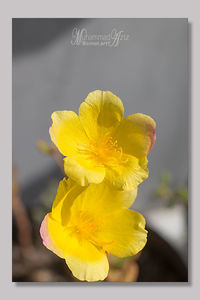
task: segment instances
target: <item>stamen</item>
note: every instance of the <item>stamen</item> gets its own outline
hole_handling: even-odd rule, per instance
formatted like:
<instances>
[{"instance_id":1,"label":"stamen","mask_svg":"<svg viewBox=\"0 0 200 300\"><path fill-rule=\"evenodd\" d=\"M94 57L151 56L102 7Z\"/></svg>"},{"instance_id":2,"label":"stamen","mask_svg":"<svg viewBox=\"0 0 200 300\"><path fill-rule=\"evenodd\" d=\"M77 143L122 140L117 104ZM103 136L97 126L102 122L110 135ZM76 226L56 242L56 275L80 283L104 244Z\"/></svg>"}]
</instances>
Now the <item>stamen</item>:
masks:
<instances>
[{"instance_id":1,"label":"stamen","mask_svg":"<svg viewBox=\"0 0 200 300\"><path fill-rule=\"evenodd\" d=\"M91 139L90 144L84 145L78 149L80 153L80 154L84 155L98 163L100 163L104 165L110 165L108 166L116 165L121 159L122 161L123 153L122 148L118 145L117 141L112 139L114 138L107 134L102 137L101 137L97 140L92 140Z\"/></svg>"},{"instance_id":2,"label":"stamen","mask_svg":"<svg viewBox=\"0 0 200 300\"><path fill-rule=\"evenodd\" d=\"M86 240L105 253L106 252L108 252L106 248L106 246L113 243L115 241L107 241L109 242L99 240L97 233L101 231L103 223L103 221L96 218L88 212L86 211L79 211L79 213L75 216L73 216L69 226L67 226L67 228L71 233L71 235L73 235L81 241L84 239L85 240Z\"/></svg>"}]
</instances>

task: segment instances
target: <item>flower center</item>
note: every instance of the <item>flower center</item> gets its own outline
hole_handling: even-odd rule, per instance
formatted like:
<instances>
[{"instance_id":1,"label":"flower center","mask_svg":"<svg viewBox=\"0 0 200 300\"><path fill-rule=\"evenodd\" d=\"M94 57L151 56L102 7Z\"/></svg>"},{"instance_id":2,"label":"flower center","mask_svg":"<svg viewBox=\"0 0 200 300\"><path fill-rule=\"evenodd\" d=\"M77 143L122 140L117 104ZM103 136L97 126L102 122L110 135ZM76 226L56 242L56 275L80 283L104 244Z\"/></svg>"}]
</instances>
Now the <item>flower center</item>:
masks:
<instances>
[{"instance_id":1,"label":"flower center","mask_svg":"<svg viewBox=\"0 0 200 300\"><path fill-rule=\"evenodd\" d=\"M112 241L103 241L98 238L96 234L101 231L103 223L103 221L97 218L87 211L78 211L72 218L68 227L68 228L73 236L74 236L81 242L82 240L86 240L91 243L95 246L99 248L99 249L104 252L108 250L106 250L106 246L114 242Z\"/></svg>"},{"instance_id":2,"label":"flower center","mask_svg":"<svg viewBox=\"0 0 200 300\"><path fill-rule=\"evenodd\" d=\"M72 234L76 236L77 238L82 239L91 240L93 239L96 232L100 230L100 226L102 222L99 221L88 212L86 211L79 211L73 218L71 221L71 224L69 228L70 229Z\"/></svg>"},{"instance_id":3,"label":"flower center","mask_svg":"<svg viewBox=\"0 0 200 300\"><path fill-rule=\"evenodd\" d=\"M118 161L122 159L122 148L118 145L117 141L112 139L112 137L108 135L103 135L105 136L100 137L96 140L91 140L89 145L88 145L82 149L80 149L80 151L88 156L89 156L89 158L94 160L95 162L100 163L104 165L110 165L110 166L117 163Z\"/></svg>"}]
</instances>

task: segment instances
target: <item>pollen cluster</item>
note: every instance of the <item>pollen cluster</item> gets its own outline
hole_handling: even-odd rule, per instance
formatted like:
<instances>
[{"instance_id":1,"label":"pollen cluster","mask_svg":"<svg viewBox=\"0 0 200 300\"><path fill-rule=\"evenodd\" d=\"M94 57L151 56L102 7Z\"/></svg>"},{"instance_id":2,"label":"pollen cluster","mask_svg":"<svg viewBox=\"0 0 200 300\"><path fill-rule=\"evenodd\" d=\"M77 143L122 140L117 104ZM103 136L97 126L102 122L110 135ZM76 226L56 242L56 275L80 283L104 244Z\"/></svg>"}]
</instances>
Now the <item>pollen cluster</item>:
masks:
<instances>
[{"instance_id":1,"label":"pollen cluster","mask_svg":"<svg viewBox=\"0 0 200 300\"><path fill-rule=\"evenodd\" d=\"M115 241L103 241L99 238L97 234L102 230L103 221L93 215L87 211L79 211L76 215L71 218L70 225L66 227L70 230L72 236L74 236L80 241L85 240L89 241L94 245L99 248L102 252L106 252L106 245L110 245Z\"/></svg>"},{"instance_id":2,"label":"pollen cluster","mask_svg":"<svg viewBox=\"0 0 200 300\"><path fill-rule=\"evenodd\" d=\"M117 140L113 139L113 137L107 134L104 135L99 137L98 139L94 140L90 140L90 143L79 149L80 153L85 155L90 159L105 166L111 166L116 164L122 159L122 155L123 155L122 149L118 144Z\"/></svg>"},{"instance_id":3,"label":"pollen cluster","mask_svg":"<svg viewBox=\"0 0 200 300\"><path fill-rule=\"evenodd\" d=\"M71 230L71 234L74 235L81 240L82 239L93 240L95 235L95 233L99 231L101 226L100 226L102 222L101 222L88 212L86 211L78 211L75 216L73 216L70 222L70 224L68 228Z\"/></svg>"}]
</instances>

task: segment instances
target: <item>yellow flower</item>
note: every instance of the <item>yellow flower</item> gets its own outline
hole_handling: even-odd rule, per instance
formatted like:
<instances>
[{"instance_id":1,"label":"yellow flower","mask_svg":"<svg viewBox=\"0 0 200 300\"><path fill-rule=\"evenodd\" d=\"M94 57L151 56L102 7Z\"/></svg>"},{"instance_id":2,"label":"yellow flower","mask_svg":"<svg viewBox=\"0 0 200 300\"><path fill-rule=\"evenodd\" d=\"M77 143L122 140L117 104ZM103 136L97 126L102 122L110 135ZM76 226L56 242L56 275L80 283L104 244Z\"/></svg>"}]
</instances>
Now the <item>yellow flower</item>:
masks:
<instances>
[{"instance_id":1,"label":"yellow flower","mask_svg":"<svg viewBox=\"0 0 200 300\"><path fill-rule=\"evenodd\" d=\"M104 280L108 274L109 266L107 258L107 252L116 256L121 257L131 256L137 254L146 244L147 231L145 229L145 221L142 215L137 212L128 209L135 199L137 193L136 189L128 192L124 191L114 190L104 183L98 185L92 184L86 187L82 187L70 179L66 180L65 177L60 183L57 194L52 207L52 212L46 215L41 226L40 232L44 245L60 257L65 259L74 276L80 280L93 281Z\"/></svg>"},{"instance_id":2,"label":"yellow flower","mask_svg":"<svg viewBox=\"0 0 200 300\"><path fill-rule=\"evenodd\" d=\"M65 156L64 161L65 171L68 176L83 186L93 183L98 184L105 180L109 184L118 189L129 190L136 188L139 184L148 177L147 161L147 156L155 141L155 128L156 124L152 118L146 115L139 113L134 114L122 119L124 112L124 108L120 99L115 95L109 91L101 91L97 90L90 93L86 99L79 107L79 117L72 111L57 111L52 114L53 123L49 130L51 138L61 153Z\"/></svg>"}]
</instances>

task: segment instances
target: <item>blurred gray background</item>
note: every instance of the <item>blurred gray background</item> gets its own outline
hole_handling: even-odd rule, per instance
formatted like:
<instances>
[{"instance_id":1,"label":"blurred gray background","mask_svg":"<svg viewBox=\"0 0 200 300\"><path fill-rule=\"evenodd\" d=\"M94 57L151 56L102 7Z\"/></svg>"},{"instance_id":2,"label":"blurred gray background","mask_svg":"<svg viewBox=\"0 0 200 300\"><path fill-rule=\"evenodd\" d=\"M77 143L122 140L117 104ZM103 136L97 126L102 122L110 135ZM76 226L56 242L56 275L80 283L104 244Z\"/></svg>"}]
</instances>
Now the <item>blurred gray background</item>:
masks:
<instances>
[{"instance_id":1,"label":"blurred gray background","mask_svg":"<svg viewBox=\"0 0 200 300\"><path fill-rule=\"evenodd\" d=\"M98 89L111 91L122 99L125 109L125 116L137 112L145 113L154 118L157 124L157 141L149 157L149 178L140 186L135 208L141 210L148 210L161 204L150 198L159 181L161 173L165 170L169 170L172 174L174 184L180 184L187 183L188 168L187 163L188 128L187 55L187 36L188 26L187 19L13 19L13 163L18 166L20 184L25 187L34 180L46 174L55 168L55 164L50 157L41 155L36 148L36 143L39 138L51 142L48 131L51 124L51 115L54 110L73 110L77 112L80 104L91 91ZM115 28L130 36L127 41L121 41L117 47L79 46L71 46L72 31L75 27L80 29L85 28L89 34L108 34Z\"/></svg>"}]
</instances>

